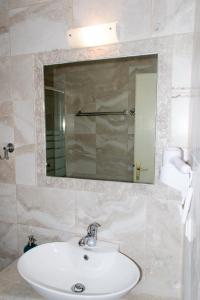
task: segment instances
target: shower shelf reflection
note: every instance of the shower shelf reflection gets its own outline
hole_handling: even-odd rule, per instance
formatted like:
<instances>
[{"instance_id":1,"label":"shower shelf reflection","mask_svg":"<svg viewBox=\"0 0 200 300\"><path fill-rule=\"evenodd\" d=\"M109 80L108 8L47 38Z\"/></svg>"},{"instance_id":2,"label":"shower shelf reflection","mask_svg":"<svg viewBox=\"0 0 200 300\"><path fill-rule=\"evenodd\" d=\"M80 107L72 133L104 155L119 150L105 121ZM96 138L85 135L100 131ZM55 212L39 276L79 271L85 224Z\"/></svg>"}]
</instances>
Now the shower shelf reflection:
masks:
<instances>
[{"instance_id":1,"label":"shower shelf reflection","mask_svg":"<svg viewBox=\"0 0 200 300\"><path fill-rule=\"evenodd\" d=\"M134 110L129 110L131 111L125 110L124 111L120 111L106 112L87 112L77 111L79 112L75 115L78 116L97 116L112 115L125 115L125 116L129 115L134 116L135 112Z\"/></svg>"}]
</instances>

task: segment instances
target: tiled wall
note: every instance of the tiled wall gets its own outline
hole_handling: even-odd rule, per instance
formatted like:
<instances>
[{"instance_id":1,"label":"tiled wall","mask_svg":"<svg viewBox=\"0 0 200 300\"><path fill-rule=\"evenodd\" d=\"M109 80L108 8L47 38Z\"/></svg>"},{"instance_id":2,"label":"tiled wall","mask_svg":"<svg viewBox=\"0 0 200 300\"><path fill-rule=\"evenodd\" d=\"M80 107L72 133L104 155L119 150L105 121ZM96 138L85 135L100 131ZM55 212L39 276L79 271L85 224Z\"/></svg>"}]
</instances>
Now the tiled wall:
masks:
<instances>
[{"instance_id":1,"label":"tiled wall","mask_svg":"<svg viewBox=\"0 0 200 300\"><path fill-rule=\"evenodd\" d=\"M128 121L131 117L118 116L80 117L74 116L80 109L84 112L107 111L121 111L134 109L135 105L134 101L134 97L130 97L131 92L129 80L129 62L116 62L108 62L78 66L73 69L66 71L66 95L65 102L67 115L71 113L70 122L73 118L74 129L66 123L66 141L67 175L80 178L92 178L130 181L133 177L133 171L129 170L127 166L132 166L133 162L133 141L131 150L128 154L128 140L131 141L131 137L128 133ZM134 119L132 116L132 126L134 126Z\"/></svg>"},{"instance_id":2,"label":"tiled wall","mask_svg":"<svg viewBox=\"0 0 200 300\"><path fill-rule=\"evenodd\" d=\"M181 259L182 255L181 228L179 213L180 197L175 192L159 184L151 185L134 184L130 187L125 184L108 184L105 190L101 190L101 182L97 183L97 192L83 189L76 190L78 183L68 188L39 187L36 182L36 144L35 127L38 120L34 113L35 108L34 68L34 58L42 52L58 49L67 49L66 30L72 26L81 26L118 20L121 28L120 42L155 38L157 43L169 36L173 57L169 59L172 65L172 77L171 88L164 96L163 101L170 104L165 111L167 121L171 128L177 128L176 124L184 124L188 114L187 108L190 97L191 73L194 21L194 1L178 0L174 1L146 0L91 0L0 0L0 142L1 146L9 142L15 141L16 150L9 161L0 161L0 262L1 268L6 265L21 253L28 234L35 233L39 243L51 240L66 240L74 234L84 233L87 224L94 220L101 223L102 227L99 238L112 240L120 243L121 250L136 260L141 266L143 270L143 280L133 292L129 299L150 300L167 300L180 299L181 281ZM167 144L188 147L187 129L183 137L179 131L168 132ZM181 110L183 114L177 113L177 108ZM185 116L184 120L180 119L180 115ZM163 127L167 126L163 120Z\"/></svg>"},{"instance_id":3,"label":"tiled wall","mask_svg":"<svg viewBox=\"0 0 200 300\"><path fill-rule=\"evenodd\" d=\"M199 132L200 124L200 117L199 119L200 111L200 2L197 0L196 3L196 10L194 44L193 57L192 80L192 88L191 115L190 137L190 141L192 150L191 157L194 172L193 179L194 195L191 208L190 214L187 221L191 221L192 226L191 231L191 236L189 240L185 236L184 245L184 287L183 292L184 294L183 299L186 300L190 299L192 300L196 300L200 299L200 212L200 144L200 136Z\"/></svg>"}]
</instances>

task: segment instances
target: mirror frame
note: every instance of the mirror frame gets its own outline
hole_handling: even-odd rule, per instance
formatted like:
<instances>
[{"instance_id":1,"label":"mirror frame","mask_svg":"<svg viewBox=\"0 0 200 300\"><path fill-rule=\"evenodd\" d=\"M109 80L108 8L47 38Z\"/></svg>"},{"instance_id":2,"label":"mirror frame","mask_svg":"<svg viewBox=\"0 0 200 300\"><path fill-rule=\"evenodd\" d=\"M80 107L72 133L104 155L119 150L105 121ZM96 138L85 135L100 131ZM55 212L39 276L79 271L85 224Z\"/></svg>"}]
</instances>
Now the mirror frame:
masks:
<instances>
[{"instance_id":1,"label":"mirror frame","mask_svg":"<svg viewBox=\"0 0 200 300\"><path fill-rule=\"evenodd\" d=\"M152 184L112 181L105 181L101 180L54 177L46 176L46 147L45 124L44 86L44 66L48 65L68 63L85 61L106 59L128 57L133 57L151 55L157 55L158 59L157 64L157 101L156 124L155 151L155 177L154 184L158 184L159 175L159 171L162 161L162 152L168 141L169 134L170 112L170 99L169 94L171 90L172 72L172 47L170 46L172 42L170 37L166 38L150 39L119 44L89 48L65 50L58 50L35 55L34 64L34 79L35 101L36 140L36 162L37 184L40 186L46 186L57 187L96 192L101 191L107 188L115 188L117 185L126 188L129 186L143 186Z\"/></svg>"}]
</instances>

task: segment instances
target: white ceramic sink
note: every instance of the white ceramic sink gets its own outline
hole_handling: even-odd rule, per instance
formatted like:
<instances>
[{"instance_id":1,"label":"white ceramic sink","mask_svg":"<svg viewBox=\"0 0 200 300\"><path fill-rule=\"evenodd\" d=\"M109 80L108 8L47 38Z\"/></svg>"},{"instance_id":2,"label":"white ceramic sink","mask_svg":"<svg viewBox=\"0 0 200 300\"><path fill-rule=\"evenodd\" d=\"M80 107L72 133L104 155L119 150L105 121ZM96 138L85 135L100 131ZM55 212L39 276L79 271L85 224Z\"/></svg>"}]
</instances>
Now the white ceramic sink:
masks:
<instances>
[{"instance_id":1,"label":"white ceramic sink","mask_svg":"<svg viewBox=\"0 0 200 300\"><path fill-rule=\"evenodd\" d=\"M141 277L141 272L136 263L115 249L107 247L95 247L91 249L84 249L73 243L56 242L41 245L34 248L21 256L18 262L18 270L21 276L41 295L45 298L51 300L61 300L76 299L91 300L100 299L104 300L109 299L119 299L129 292L133 288L137 285ZM76 293L73 287L78 283L82 285L76 285Z\"/></svg>"}]
</instances>

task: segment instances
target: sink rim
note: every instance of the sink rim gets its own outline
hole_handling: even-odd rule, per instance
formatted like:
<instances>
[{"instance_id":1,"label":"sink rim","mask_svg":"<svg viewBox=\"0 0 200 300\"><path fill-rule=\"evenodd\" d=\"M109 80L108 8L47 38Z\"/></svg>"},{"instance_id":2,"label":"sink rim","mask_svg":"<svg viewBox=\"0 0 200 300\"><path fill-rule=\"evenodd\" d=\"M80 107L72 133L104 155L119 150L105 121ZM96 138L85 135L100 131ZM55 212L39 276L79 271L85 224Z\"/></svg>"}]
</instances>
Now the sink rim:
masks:
<instances>
[{"instance_id":1,"label":"sink rim","mask_svg":"<svg viewBox=\"0 0 200 300\"><path fill-rule=\"evenodd\" d=\"M134 263L138 270L139 275L137 281L128 287L124 288L124 289L112 292L98 293L86 293L88 292L80 293L75 293L70 290L64 290L54 287L45 284L41 282L34 279L34 281L32 280L28 277L24 275L22 271L20 266L22 257L26 256L24 255L29 255L29 251L25 253L18 259L17 266L18 271L21 277L26 281L32 286L34 286L40 289L44 289L50 293L54 293L58 295L64 296L69 295L73 298L77 298L77 296L81 296L83 298L90 298L95 297L96 299L101 298L104 296L111 297L115 296L119 296L127 293L136 286L137 286L140 281L141 281L143 274L142 270L138 263L136 262L131 258L129 256L118 250L112 250L112 252L116 252L124 256L129 259L132 263ZM45 243L38 246L30 250L35 251L39 250L37 248L42 246L45 245L53 245L51 246L58 244L68 244L73 245L69 242L48 242L50 243ZM90 251L94 251L95 254L95 249L90 249ZM87 248L82 250L87 251ZM110 252L110 250L107 251Z\"/></svg>"}]
</instances>

